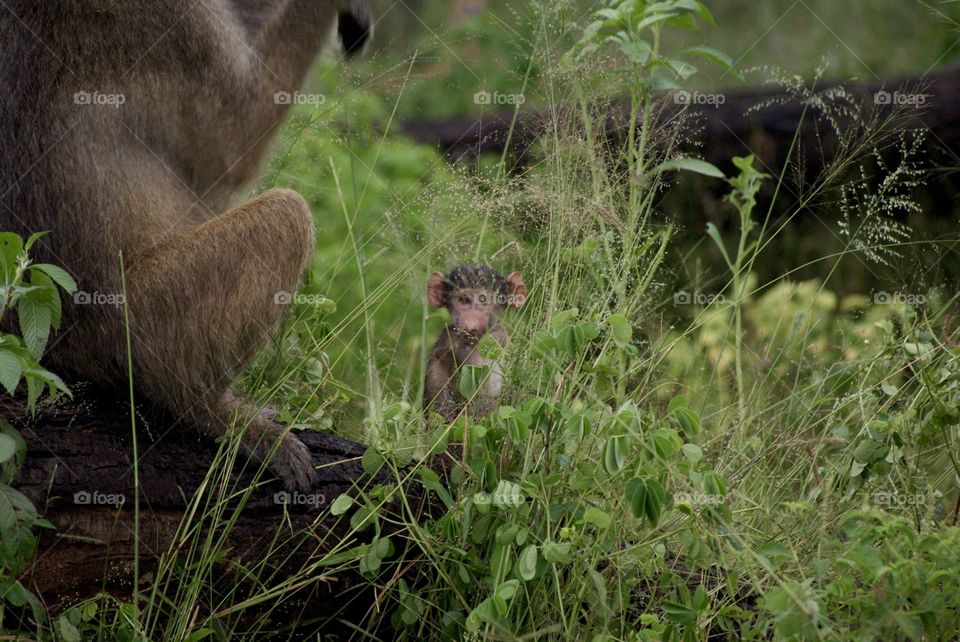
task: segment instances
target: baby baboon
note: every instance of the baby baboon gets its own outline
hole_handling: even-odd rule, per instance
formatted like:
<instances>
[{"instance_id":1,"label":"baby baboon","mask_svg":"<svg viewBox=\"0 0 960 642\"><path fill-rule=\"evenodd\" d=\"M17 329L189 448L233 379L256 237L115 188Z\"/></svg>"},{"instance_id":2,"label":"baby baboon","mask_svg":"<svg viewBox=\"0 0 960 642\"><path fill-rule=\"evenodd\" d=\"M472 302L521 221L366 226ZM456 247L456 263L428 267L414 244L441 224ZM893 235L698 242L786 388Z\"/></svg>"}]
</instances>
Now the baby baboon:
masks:
<instances>
[{"instance_id":1,"label":"baby baboon","mask_svg":"<svg viewBox=\"0 0 960 642\"><path fill-rule=\"evenodd\" d=\"M491 335L501 347L507 346L508 334L498 321L508 305L520 309L526 297L526 287L519 272L510 273L505 279L490 267L483 265L465 265L455 269L446 276L436 271L430 275L428 283L428 303L434 307L448 307L453 322L442 330L432 349L425 373L424 405L450 421L462 413L477 417L487 415L495 408L502 381L502 373L497 362L483 357L477 349L478 342L486 334ZM465 365L485 365L490 367L490 373L476 397L468 402L458 391L459 370Z\"/></svg>"},{"instance_id":2,"label":"baby baboon","mask_svg":"<svg viewBox=\"0 0 960 642\"><path fill-rule=\"evenodd\" d=\"M255 178L262 158L319 51L337 26L347 52L359 50L371 31L365 3L346 0L5 0L0 6L0 229L17 232L53 231L35 245L37 259L60 264L76 277L82 295L63 309L62 334L53 340L49 357L59 371L109 384L125 381L127 374L119 253L123 255L135 385L146 396L216 437L234 426L247 426L241 439L246 451L262 461L283 435L270 467L290 488L307 489L316 477L308 448L232 392L231 385L274 330L306 266L314 243L313 220L305 200L292 190L274 189L238 205L232 199Z\"/></svg>"}]
</instances>

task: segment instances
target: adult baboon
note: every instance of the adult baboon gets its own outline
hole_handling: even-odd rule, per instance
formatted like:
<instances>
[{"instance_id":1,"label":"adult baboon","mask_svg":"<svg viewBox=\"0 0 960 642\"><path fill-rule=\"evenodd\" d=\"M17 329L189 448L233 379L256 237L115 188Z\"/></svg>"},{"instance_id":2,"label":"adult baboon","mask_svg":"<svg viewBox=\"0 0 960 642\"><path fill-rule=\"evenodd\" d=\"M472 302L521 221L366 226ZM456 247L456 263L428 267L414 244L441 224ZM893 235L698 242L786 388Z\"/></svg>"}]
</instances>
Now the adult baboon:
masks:
<instances>
[{"instance_id":1,"label":"adult baboon","mask_svg":"<svg viewBox=\"0 0 960 642\"><path fill-rule=\"evenodd\" d=\"M144 395L213 435L246 425L242 441L247 452L263 460L284 431L233 393L230 386L275 329L306 265L314 242L313 221L305 201L292 190L274 189L238 205L232 199L255 178L260 162L314 59L337 25L346 51L357 51L368 37L371 22L363 2L331 0L3 0L0 13L0 229L18 232L53 231L35 246L37 259L63 265L90 296L65 306L61 335L53 340L49 357L55 370L105 383L123 382L127 378L124 309L116 303L121 284L119 253L123 254L135 384ZM309 488L315 475L308 449L292 435L285 435L270 466L291 488Z\"/></svg>"}]
</instances>

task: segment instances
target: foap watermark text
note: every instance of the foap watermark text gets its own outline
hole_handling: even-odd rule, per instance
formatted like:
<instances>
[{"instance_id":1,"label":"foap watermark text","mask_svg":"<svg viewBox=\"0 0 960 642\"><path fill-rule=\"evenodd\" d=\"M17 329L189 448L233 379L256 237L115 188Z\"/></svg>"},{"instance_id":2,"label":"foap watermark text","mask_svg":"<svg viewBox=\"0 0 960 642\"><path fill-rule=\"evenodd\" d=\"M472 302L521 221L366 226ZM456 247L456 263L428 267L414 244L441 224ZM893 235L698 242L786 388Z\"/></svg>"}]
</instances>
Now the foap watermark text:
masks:
<instances>
[{"instance_id":1,"label":"foap watermark text","mask_svg":"<svg viewBox=\"0 0 960 642\"><path fill-rule=\"evenodd\" d=\"M125 296L121 293L108 293L96 291L92 292L82 291L76 291L73 296L74 305L97 305L101 306L106 305L118 307L125 305Z\"/></svg>"},{"instance_id":2,"label":"foap watermark text","mask_svg":"<svg viewBox=\"0 0 960 642\"><path fill-rule=\"evenodd\" d=\"M477 91L473 97L474 103L478 105L521 105L525 103L525 95L517 93L508 93L481 91Z\"/></svg>"},{"instance_id":3,"label":"foap watermark text","mask_svg":"<svg viewBox=\"0 0 960 642\"><path fill-rule=\"evenodd\" d=\"M874 293L873 298L874 303L880 305L899 304L903 305L916 306L924 305L927 301L927 297L921 294L915 294L899 292L893 292L879 291Z\"/></svg>"},{"instance_id":4,"label":"foap watermark text","mask_svg":"<svg viewBox=\"0 0 960 642\"><path fill-rule=\"evenodd\" d=\"M928 95L921 93L911 93L898 91L890 92L882 90L874 94L874 103L877 105L901 105L919 107L925 105L928 99Z\"/></svg>"},{"instance_id":5,"label":"foap watermark text","mask_svg":"<svg viewBox=\"0 0 960 642\"><path fill-rule=\"evenodd\" d=\"M702 305L721 304L726 301L725 297L721 294L716 294L696 292L691 293L686 291L679 291L674 294L674 305Z\"/></svg>"},{"instance_id":6,"label":"foap watermark text","mask_svg":"<svg viewBox=\"0 0 960 642\"><path fill-rule=\"evenodd\" d=\"M274 103L280 105L307 105L318 106L323 105L326 101L326 96L323 94L294 92L279 91L274 94Z\"/></svg>"},{"instance_id":7,"label":"foap watermark text","mask_svg":"<svg viewBox=\"0 0 960 642\"><path fill-rule=\"evenodd\" d=\"M79 91L74 94L73 101L75 105L82 106L103 106L112 107L118 110L126 101L126 96L121 93L107 93L96 91L91 92L85 91Z\"/></svg>"},{"instance_id":8,"label":"foap watermark text","mask_svg":"<svg viewBox=\"0 0 960 642\"><path fill-rule=\"evenodd\" d=\"M325 494L319 493L308 493L281 491L274 494L274 503L280 505L319 507L326 504Z\"/></svg>"},{"instance_id":9,"label":"foap watermark text","mask_svg":"<svg viewBox=\"0 0 960 642\"><path fill-rule=\"evenodd\" d=\"M120 507L125 503L125 496L119 493L115 494L102 493L98 491L88 492L90 491L80 491L73 494L73 500L75 505L105 506Z\"/></svg>"}]
</instances>

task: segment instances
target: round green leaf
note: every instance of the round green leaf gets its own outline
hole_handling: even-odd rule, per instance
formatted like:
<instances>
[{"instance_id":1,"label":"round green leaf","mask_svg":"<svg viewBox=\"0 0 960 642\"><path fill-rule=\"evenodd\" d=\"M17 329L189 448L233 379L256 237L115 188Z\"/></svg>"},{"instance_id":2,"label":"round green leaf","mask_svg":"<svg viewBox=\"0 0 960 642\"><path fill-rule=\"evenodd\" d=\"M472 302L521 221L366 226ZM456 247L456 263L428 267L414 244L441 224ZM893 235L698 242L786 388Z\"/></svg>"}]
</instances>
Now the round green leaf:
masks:
<instances>
[{"instance_id":1,"label":"round green leaf","mask_svg":"<svg viewBox=\"0 0 960 642\"><path fill-rule=\"evenodd\" d=\"M347 512L354 502L353 498L345 494L341 494L332 504L330 510L332 515L341 515Z\"/></svg>"}]
</instances>

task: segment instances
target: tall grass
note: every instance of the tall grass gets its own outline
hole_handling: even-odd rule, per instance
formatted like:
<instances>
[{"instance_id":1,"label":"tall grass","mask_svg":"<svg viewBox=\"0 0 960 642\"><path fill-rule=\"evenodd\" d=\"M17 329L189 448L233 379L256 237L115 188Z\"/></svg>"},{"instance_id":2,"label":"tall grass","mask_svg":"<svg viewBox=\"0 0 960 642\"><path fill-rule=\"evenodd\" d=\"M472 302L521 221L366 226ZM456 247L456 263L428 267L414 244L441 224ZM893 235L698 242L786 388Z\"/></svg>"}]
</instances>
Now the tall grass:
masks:
<instances>
[{"instance_id":1,"label":"tall grass","mask_svg":"<svg viewBox=\"0 0 960 642\"><path fill-rule=\"evenodd\" d=\"M669 170L684 123L660 123L648 70L633 65L627 73L603 50L572 65L562 57L582 35L564 4L536 3L515 87L551 116L532 164L516 174L504 164L451 167L437 154L396 134L395 112L404 95L384 96L335 66L322 66L317 81L333 97L321 111L300 110L286 128L262 188L281 184L303 192L317 214L318 250L292 319L243 382L287 422L335 430L370 444L364 467L385 471L395 483L359 489L329 511L367 514L335 538L316 524L317 554L312 563L279 581L267 561L231 571L244 580L233 591L216 585L228 558L227 536L240 518L252 489L231 487L228 471L240 463L236 444L225 444L158 564L150 588L130 604L102 596L99 611L76 607L73 624L102 639L260 639L302 588L348 569L369 578L378 599L350 630L357 639L567 639L572 640L729 639L947 639L960 625L956 567L960 365L952 290L934 285L907 301L835 296L820 282L793 282L788 274L762 284L752 270L790 229L754 211L751 191L765 179L776 197L785 189L788 171L730 177L742 233L726 267L706 274L716 297L679 306L666 260L681 253L672 222L659 211L659 196L674 178ZM499 412L485 420L448 425L419 412L424 354L445 318L422 301L427 274L470 259L522 272L531 294L521 311L505 319L512 339L503 357L507 385ZM797 209L835 186L887 139L872 125L848 147ZM853 224L844 252L821 259L836 269L866 251L895 251L912 239L857 235L869 220ZM601 125L627 77L632 117L621 143L600 136ZM468 451L441 480L432 457L465 434ZM439 508L427 520L402 492L418 484L435 491ZM282 524L269 536L278 556L295 535ZM874 223L890 211L849 206ZM676 285L696 294L702 286L695 282Z\"/></svg>"}]
</instances>

